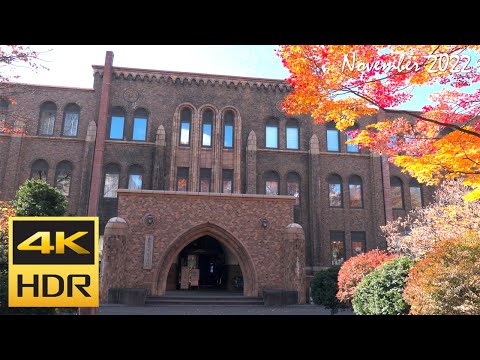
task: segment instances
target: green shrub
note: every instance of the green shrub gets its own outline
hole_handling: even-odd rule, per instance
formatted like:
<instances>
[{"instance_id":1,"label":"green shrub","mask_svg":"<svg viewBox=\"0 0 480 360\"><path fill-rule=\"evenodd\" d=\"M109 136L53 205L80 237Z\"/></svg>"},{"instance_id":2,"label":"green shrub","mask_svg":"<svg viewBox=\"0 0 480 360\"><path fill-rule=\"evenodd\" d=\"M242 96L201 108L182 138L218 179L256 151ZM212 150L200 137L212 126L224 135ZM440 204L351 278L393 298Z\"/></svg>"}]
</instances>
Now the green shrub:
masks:
<instances>
[{"instance_id":1,"label":"green shrub","mask_svg":"<svg viewBox=\"0 0 480 360\"><path fill-rule=\"evenodd\" d=\"M345 307L337 298L336 294L338 290L338 273L340 269L340 266L333 266L328 269L323 270L315 274L315 275L311 282L311 292L314 303L318 305L322 305L331 310L332 315L333 314L339 311L337 309Z\"/></svg>"},{"instance_id":2,"label":"green shrub","mask_svg":"<svg viewBox=\"0 0 480 360\"><path fill-rule=\"evenodd\" d=\"M402 298L407 276L410 270L413 266L413 262L409 257L401 256L378 267L362 279L357 288L352 303L355 314L368 315L393 315L408 314L410 306Z\"/></svg>"},{"instance_id":3,"label":"green shrub","mask_svg":"<svg viewBox=\"0 0 480 360\"><path fill-rule=\"evenodd\" d=\"M36 179L28 179L17 190L15 198L12 203L16 211L16 216L64 216L67 208L67 201L57 188L53 187L44 181Z\"/></svg>"}]
</instances>

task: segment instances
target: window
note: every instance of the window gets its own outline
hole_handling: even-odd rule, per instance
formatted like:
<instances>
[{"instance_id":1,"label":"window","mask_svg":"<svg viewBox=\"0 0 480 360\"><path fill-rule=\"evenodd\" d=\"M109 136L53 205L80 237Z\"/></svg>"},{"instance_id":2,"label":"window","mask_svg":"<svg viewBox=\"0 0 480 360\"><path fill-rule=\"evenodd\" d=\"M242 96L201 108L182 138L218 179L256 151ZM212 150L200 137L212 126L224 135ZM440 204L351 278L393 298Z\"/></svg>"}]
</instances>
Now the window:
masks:
<instances>
[{"instance_id":1,"label":"window","mask_svg":"<svg viewBox=\"0 0 480 360\"><path fill-rule=\"evenodd\" d=\"M190 108L185 107L181 109L180 114L180 145L183 146L189 146L190 142L190 131L192 115L192 112Z\"/></svg>"},{"instance_id":2,"label":"window","mask_svg":"<svg viewBox=\"0 0 480 360\"><path fill-rule=\"evenodd\" d=\"M266 147L269 148L278 148L278 120L274 119L271 119L267 121L266 126L266 137L265 135L266 143Z\"/></svg>"},{"instance_id":3,"label":"window","mask_svg":"<svg viewBox=\"0 0 480 360\"><path fill-rule=\"evenodd\" d=\"M134 114L133 125L133 129L132 140L137 141L146 141L147 131L148 118L148 114L146 110L144 109L137 109Z\"/></svg>"},{"instance_id":4,"label":"window","mask_svg":"<svg viewBox=\"0 0 480 360\"><path fill-rule=\"evenodd\" d=\"M392 200L392 208L395 209L404 209L404 199L403 188L403 184L402 180L397 177L391 177L390 183Z\"/></svg>"},{"instance_id":5,"label":"window","mask_svg":"<svg viewBox=\"0 0 480 360\"><path fill-rule=\"evenodd\" d=\"M128 171L128 189L131 190L140 190L142 189L143 179L143 168L139 165L131 165Z\"/></svg>"},{"instance_id":6,"label":"window","mask_svg":"<svg viewBox=\"0 0 480 360\"><path fill-rule=\"evenodd\" d=\"M233 148L234 130L234 122L235 116L233 111L229 110L227 110L224 115L224 148Z\"/></svg>"},{"instance_id":7,"label":"window","mask_svg":"<svg viewBox=\"0 0 480 360\"><path fill-rule=\"evenodd\" d=\"M265 181L265 194L268 195L278 195L279 193L279 177L277 173L273 171L271 171L266 173L264 177Z\"/></svg>"},{"instance_id":8,"label":"window","mask_svg":"<svg viewBox=\"0 0 480 360\"><path fill-rule=\"evenodd\" d=\"M355 256L365 252L366 246L365 236L365 232L361 231L355 231L351 232L351 244L352 256Z\"/></svg>"},{"instance_id":9,"label":"window","mask_svg":"<svg viewBox=\"0 0 480 360\"><path fill-rule=\"evenodd\" d=\"M418 208L423 206L422 195L421 186L416 179L411 179L410 181L409 188L410 192L411 204L412 209Z\"/></svg>"},{"instance_id":10,"label":"window","mask_svg":"<svg viewBox=\"0 0 480 360\"><path fill-rule=\"evenodd\" d=\"M42 180L47 181L48 168L48 164L45 160L41 159L38 159L32 164L30 178L33 179L38 179Z\"/></svg>"},{"instance_id":11,"label":"window","mask_svg":"<svg viewBox=\"0 0 480 360\"><path fill-rule=\"evenodd\" d=\"M45 135L49 136L53 135L55 121L57 108L53 102L45 102L41 107L40 114L40 118L38 131L38 135Z\"/></svg>"},{"instance_id":12,"label":"window","mask_svg":"<svg viewBox=\"0 0 480 360\"><path fill-rule=\"evenodd\" d=\"M397 146L398 139L397 136L393 135L394 136L390 136L389 141L387 144L387 148L391 149L395 149Z\"/></svg>"},{"instance_id":13,"label":"window","mask_svg":"<svg viewBox=\"0 0 480 360\"><path fill-rule=\"evenodd\" d=\"M297 197L296 198L295 206L300 204L300 178L298 174L294 173L289 173L287 176L287 194L290 195Z\"/></svg>"},{"instance_id":14,"label":"window","mask_svg":"<svg viewBox=\"0 0 480 360\"><path fill-rule=\"evenodd\" d=\"M55 187L57 187L63 195L68 197L69 195L73 167L72 163L68 161L62 161L56 166L55 177L55 182L54 180Z\"/></svg>"},{"instance_id":15,"label":"window","mask_svg":"<svg viewBox=\"0 0 480 360\"><path fill-rule=\"evenodd\" d=\"M123 140L124 133L125 113L123 109L119 107L117 107L112 110L109 139L112 139Z\"/></svg>"},{"instance_id":16,"label":"window","mask_svg":"<svg viewBox=\"0 0 480 360\"><path fill-rule=\"evenodd\" d=\"M189 168L181 167L180 166L177 170L177 191L188 191Z\"/></svg>"},{"instance_id":17,"label":"window","mask_svg":"<svg viewBox=\"0 0 480 360\"><path fill-rule=\"evenodd\" d=\"M328 122L327 125L327 151L335 152L339 152L340 151L339 140L339 132L336 128L334 122Z\"/></svg>"},{"instance_id":18,"label":"window","mask_svg":"<svg viewBox=\"0 0 480 360\"><path fill-rule=\"evenodd\" d=\"M330 231L331 252L332 260L332 265L341 265L345 260L345 246L344 231Z\"/></svg>"},{"instance_id":19,"label":"window","mask_svg":"<svg viewBox=\"0 0 480 360\"><path fill-rule=\"evenodd\" d=\"M104 198L117 198L117 190L119 187L120 167L115 164L109 164L105 166L104 192Z\"/></svg>"},{"instance_id":20,"label":"window","mask_svg":"<svg viewBox=\"0 0 480 360\"><path fill-rule=\"evenodd\" d=\"M76 137L77 135L79 118L80 108L77 104L68 104L65 108L64 112L64 116L63 127L62 135L68 137Z\"/></svg>"},{"instance_id":21,"label":"window","mask_svg":"<svg viewBox=\"0 0 480 360\"><path fill-rule=\"evenodd\" d=\"M4 121L6 121L6 117L8 110L9 104L9 100L5 98L1 98L0 96L0 133L4 133L3 128L5 124Z\"/></svg>"},{"instance_id":22,"label":"window","mask_svg":"<svg viewBox=\"0 0 480 360\"><path fill-rule=\"evenodd\" d=\"M200 187L199 191L202 192L211 192L211 169L204 168L200 168Z\"/></svg>"},{"instance_id":23,"label":"window","mask_svg":"<svg viewBox=\"0 0 480 360\"><path fill-rule=\"evenodd\" d=\"M212 134L213 124L214 114L212 110L208 109L203 112L202 117L202 146L205 147L211 147L212 145Z\"/></svg>"},{"instance_id":24,"label":"window","mask_svg":"<svg viewBox=\"0 0 480 360\"><path fill-rule=\"evenodd\" d=\"M233 170L231 169L223 169L222 172L222 192L225 193L232 193L233 191Z\"/></svg>"},{"instance_id":25,"label":"window","mask_svg":"<svg viewBox=\"0 0 480 360\"><path fill-rule=\"evenodd\" d=\"M341 207L343 206L342 195L342 180L340 176L334 174L329 176L327 180L329 188L329 206L332 207Z\"/></svg>"},{"instance_id":26,"label":"window","mask_svg":"<svg viewBox=\"0 0 480 360\"><path fill-rule=\"evenodd\" d=\"M286 148L289 149L299 149L299 128L297 120L291 119L287 121L286 126Z\"/></svg>"},{"instance_id":27,"label":"window","mask_svg":"<svg viewBox=\"0 0 480 360\"><path fill-rule=\"evenodd\" d=\"M347 144L347 152L353 153L357 153L359 152L358 145L353 145ZM347 130L347 137L346 135L347 140L350 140L354 138L352 136L348 134L349 131L353 131L358 130L358 125L355 124L355 125L348 128Z\"/></svg>"},{"instance_id":28,"label":"window","mask_svg":"<svg viewBox=\"0 0 480 360\"><path fill-rule=\"evenodd\" d=\"M363 208L362 179L358 176L356 175L352 175L349 179L349 190L350 204L350 208Z\"/></svg>"}]
</instances>

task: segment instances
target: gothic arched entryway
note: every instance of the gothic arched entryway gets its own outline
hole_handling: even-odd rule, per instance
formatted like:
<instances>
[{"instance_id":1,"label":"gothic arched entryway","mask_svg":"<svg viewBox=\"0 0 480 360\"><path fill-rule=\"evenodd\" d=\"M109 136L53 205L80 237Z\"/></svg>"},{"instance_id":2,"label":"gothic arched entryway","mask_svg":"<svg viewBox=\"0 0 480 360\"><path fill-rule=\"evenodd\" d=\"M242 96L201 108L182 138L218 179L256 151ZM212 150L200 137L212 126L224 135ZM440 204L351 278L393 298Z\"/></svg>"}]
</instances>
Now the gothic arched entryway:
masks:
<instances>
[{"instance_id":1,"label":"gothic arched entryway","mask_svg":"<svg viewBox=\"0 0 480 360\"><path fill-rule=\"evenodd\" d=\"M258 296L258 286L254 267L251 259L245 248L238 239L224 229L212 223L206 223L194 227L179 236L167 249L160 260L157 273L157 277L152 290L152 294L159 295L164 295L167 288L168 273L172 278L172 265L184 259L188 262L188 255L193 255L198 254L198 257L191 257L192 261L198 261L197 265L200 271L200 281L199 285L216 288L215 282L217 279L209 274L211 261L222 261L222 257L228 257L229 254L234 257L240 268L241 273L243 277L243 294L246 296Z\"/></svg>"}]
</instances>

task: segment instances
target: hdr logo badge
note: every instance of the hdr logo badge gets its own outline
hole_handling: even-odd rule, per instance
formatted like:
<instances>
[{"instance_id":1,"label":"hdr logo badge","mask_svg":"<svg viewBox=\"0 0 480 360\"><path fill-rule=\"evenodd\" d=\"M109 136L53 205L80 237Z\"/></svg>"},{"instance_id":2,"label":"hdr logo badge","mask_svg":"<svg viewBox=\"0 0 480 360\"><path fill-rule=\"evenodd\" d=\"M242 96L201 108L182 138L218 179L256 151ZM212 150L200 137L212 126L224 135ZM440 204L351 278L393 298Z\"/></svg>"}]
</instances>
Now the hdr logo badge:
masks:
<instances>
[{"instance_id":1,"label":"hdr logo badge","mask_svg":"<svg viewBox=\"0 0 480 360\"><path fill-rule=\"evenodd\" d=\"M9 223L9 307L99 307L99 284L98 217L11 217Z\"/></svg>"}]
</instances>

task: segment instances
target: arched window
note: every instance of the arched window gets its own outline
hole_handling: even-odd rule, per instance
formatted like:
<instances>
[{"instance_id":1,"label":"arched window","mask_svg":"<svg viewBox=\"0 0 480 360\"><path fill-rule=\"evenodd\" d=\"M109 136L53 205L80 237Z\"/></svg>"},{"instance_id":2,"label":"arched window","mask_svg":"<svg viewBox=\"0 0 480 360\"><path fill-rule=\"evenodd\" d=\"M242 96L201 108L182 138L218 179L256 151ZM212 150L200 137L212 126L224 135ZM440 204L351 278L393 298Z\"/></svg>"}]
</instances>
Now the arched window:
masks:
<instances>
[{"instance_id":1,"label":"arched window","mask_svg":"<svg viewBox=\"0 0 480 360\"><path fill-rule=\"evenodd\" d=\"M211 109L207 109L203 112L202 117L202 146L205 147L211 147L212 145L213 122L214 118L214 114L212 110Z\"/></svg>"},{"instance_id":2,"label":"arched window","mask_svg":"<svg viewBox=\"0 0 480 360\"><path fill-rule=\"evenodd\" d=\"M404 203L403 184L402 180L400 178L393 176L390 180L391 193L392 199L392 208L395 209L404 209Z\"/></svg>"},{"instance_id":3,"label":"arched window","mask_svg":"<svg viewBox=\"0 0 480 360\"><path fill-rule=\"evenodd\" d=\"M413 209L418 208L423 206L422 195L422 191L421 186L416 179L411 179L409 184L409 188L411 201L411 208Z\"/></svg>"},{"instance_id":4,"label":"arched window","mask_svg":"<svg viewBox=\"0 0 480 360\"><path fill-rule=\"evenodd\" d=\"M117 198L117 190L119 187L120 167L115 164L109 164L105 166L104 189L104 198Z\"/></svg>"},{"instance_id":5,"label":"arched window","mask_svg":"<svg viewBox=\"0 0 480 360\"><path fill-rule=\"evenodd\" d=\"M294 119L289 119L286 124L286 148L288 149L292 149L296 150L299 149L299 130L298 121Z\"/></svg>"},{"instance_id":6,"label":"arched window","mask_svg":"<svg viewBox=\"0 0 480 360\"><path fill-rule=\"evenodd\" d=\"M139 165L133 165L129 167L128 174L128 189L131 190L140 190L142 189L143 179L143 172L144 174L143 168Z\"/></svg>"},{"instance_id":7,"label":"arched window","mask_svg":"<svg viewBox=\"0 0 480 360\"><path fill-rule=\"evenodd\" d=\"M49 136L53 135L55 121L57 108L53 102L46 102L42 104L40 111L40 118L39 122L38 135L45 135Z\"/></svg>"},{"instance_id":8,"label":"arched window","mask_svg":"<svg viewBox=\"0 0 480 360\"><path fill-rule=\"evenodd\" d=\"M355 175L351 175L349 179L349 194L350 208L363 208L363 197L362 180L359 176Z\"/></svg>"},{"instance_id":9,"label":"arched window","mask_svg":"<svg viewBox=\"0 0 480 360\"><path fill-rule=\"evenodd\" d=\"M358 145L353 145L347 144L347 152L353 153L357 153L359 152ZM347 137L346 135L347 140L350 140L354 138L348 134L348 132L356 130L358 130L358 125L356 124L347 129Z\"/></svg>"},{"instance_id":10,"label":"arched window","mask_svg":"<svg viewBox=\"0 0 480 360\"><path fill-rule=\"evenodd\" d=\"M47 181L48 169L48 163L44 160L42 159L38 159L32 164L30 178L33 179L38 179L42 180Z\"/></svg>"},{"instance_id":11,"label":"arched window","mask_svg":"<svg viewBox=\"0 0 480 360\"><path fill-rule=\"evenodd\" d=\"M278 195L279 193L279 176L276 172L272 171L270 171L266 173L265 174L264 178L265 182L265 194L268 195Z\"/></svg>"},{"instance_id":12,"label":"arched window","mask_svg":"<svg viewBox=\"0 0 480 360\"><path fill-rule=\"evenodd\" d=\"M71 180L72 178L73 164L69 161L62 161L56 165L55 178L54 184L60 191L64 196L69 196Z\"/></svg>"},{"instance_id":13,"label":"arched window","mask_svg":"<svg viewBox=\"0 0 480 360\"><path fill-rule=\"evenodd\" d=\"M189 146L190 142L190 131L192 116L192 111L189 107L185 107L181 109L180 114L180 132L179 137L180 145L183 146Z\"/></svg>"},{"instance_id":14,"label":"arched window","mask_svg":"<svg viewBox=\"0 0 480 360\"><path fill-rule=\"evenodd\" d=\"M279 126L278 124L278 120L274 119L269 119L266 123L265 138L266 142L265 144L266 148L278 148L278 142L279 134L278 130Z\"/></svg>"},{"instance_id":15,"label":"arched window","mask_svg":"<svg viewBox=\"0 0 480 360\"><path fill-rule=\"evenodd\" d=\"M332 207L343 207L342 184L342 179L339 175L333 174L328 177L327 181L329 186L329 206Z\"/></svg>"},{"instance_id":16,"label":"arched window","mask_svg":"<svg viewBox=\"0 0 480 360\"><path fill-rule=\"evenodd\" d=\"M293 172L292 172L287 175L287 195L291 195L296 197L296 201L295 205L299 205L300 203L300 178L298 174Z\"/></svg>"},{"instance_id":17,"label":"arched window","mask_svg":"<svg viewBox=\"0 0 480 360\"><path fill-rule=\"evenodd\" d=\"M328 122L326 126L327 140L327 151L334 152L339 152L340 150L339 131L335 128L335 123L330 121L331 122Z\"/></svg>"},{"instance_id":18,"label":"arched window","mask_svg":"<svg viewBox=\"0 0 480 360\"><path fill-rule=\"evenodd\" d=\"M224 132L223 130L224 144L224 148L232 148L234 145L234 129L235 115L233 111L231 110L227 110L224 114L223 124Z\"/></svg>"},{"instance_id":19,"label":"arched window","mask_svg":"<svg viewBox=\"0 0 480 360\"><path fill-rule=\"evenodd\" d=\"M146 141L147 131L148 117L148 113L145 109L139 108L140 109L136 109L134 113L133 126L132 140L137 141Z\"/></svg>"},{"instance_id":20,"label":"arched window","mask_svg":"<svg viewBox=\"0 0 480 360\"><path fill-rule=\"evenodd\" d=\"M77 135L79 119L80 107L76 104L68 104L64 110L64 115L62 135L69 137L76 137Z\"/></svg>"},{"instance_id":21,"label":"arched window","mask_svg":"<svg viewBox=\"0 0 480 360\"><path fill-rule=\"evenodd\" d=\"M125 114L125 112L123 108L119 107L115 107L112 111L111 116L110 128L109 139L119 140L123 140L124 136Z\"/></svg>"}]
</instances>

